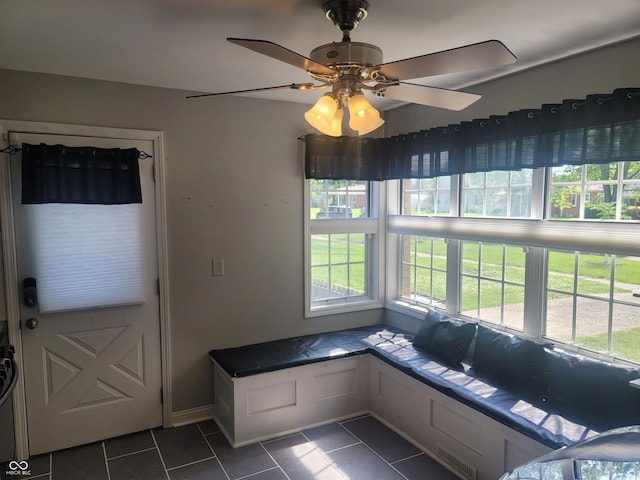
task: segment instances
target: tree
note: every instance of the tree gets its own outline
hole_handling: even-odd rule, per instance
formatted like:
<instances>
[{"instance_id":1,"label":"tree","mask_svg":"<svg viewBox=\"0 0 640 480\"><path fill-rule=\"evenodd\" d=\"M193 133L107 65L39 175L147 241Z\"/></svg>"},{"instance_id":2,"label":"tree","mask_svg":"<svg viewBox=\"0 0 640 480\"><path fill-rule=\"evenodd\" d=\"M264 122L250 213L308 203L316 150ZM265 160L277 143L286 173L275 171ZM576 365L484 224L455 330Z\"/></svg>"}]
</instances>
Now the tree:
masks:
<instances>
[{"instance_id":1,"label":"tree","mask_svg":"<svg viewBox=\"0 0 640 480\"><path fill-rule=\"evenodd\" d=\"M552 189L551 196L552 203L554 207L560 210L560 216L562 217L564 209L571 208L572 206L571 200L572 194L579 192L576 186L568 186L566 187L555 187Z\"/></svg>"}]
</instances>

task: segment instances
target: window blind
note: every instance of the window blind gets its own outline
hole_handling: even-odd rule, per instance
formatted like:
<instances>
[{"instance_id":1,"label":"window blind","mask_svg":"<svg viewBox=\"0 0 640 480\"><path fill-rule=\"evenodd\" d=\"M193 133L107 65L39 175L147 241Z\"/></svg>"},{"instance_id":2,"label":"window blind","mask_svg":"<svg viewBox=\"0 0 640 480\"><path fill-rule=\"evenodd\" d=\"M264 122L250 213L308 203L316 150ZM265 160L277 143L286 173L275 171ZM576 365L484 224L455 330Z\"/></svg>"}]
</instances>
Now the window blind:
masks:
<instances>
[{"instance_id":1,"label":"window blind","mask_svg":"<svg viewBox=\"0 0 640 480\"><path fill-rule=\"evenodd\" d=\"M30 259L37 284L40 313L44 313L139 303L144 302L144 275L141 209L141 204L111 205L42 204L25 206L29 238Z\"/></svg>"}]
</instances>

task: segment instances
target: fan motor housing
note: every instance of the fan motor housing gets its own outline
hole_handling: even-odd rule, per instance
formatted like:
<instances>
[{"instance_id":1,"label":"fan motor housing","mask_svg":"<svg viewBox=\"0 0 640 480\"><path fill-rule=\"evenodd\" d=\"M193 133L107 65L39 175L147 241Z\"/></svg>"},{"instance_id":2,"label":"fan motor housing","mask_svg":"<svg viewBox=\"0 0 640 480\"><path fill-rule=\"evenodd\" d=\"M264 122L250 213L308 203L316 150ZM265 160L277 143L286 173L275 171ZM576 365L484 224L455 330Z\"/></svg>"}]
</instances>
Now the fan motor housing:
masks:
<instances>
[{"instance_id":1,"label":"fan motor housing","mask_svg":"<svg viewBox=\"0 0 640 480\"><path fill-rule=\"evenodd\" d=\"M310 59L326 66L349 66L353 65L372 66L382 64L383 51L375 45L358 42L334 42L334 43L322 45L311 51L310 55Z\"/></svg>"}]
</instances>

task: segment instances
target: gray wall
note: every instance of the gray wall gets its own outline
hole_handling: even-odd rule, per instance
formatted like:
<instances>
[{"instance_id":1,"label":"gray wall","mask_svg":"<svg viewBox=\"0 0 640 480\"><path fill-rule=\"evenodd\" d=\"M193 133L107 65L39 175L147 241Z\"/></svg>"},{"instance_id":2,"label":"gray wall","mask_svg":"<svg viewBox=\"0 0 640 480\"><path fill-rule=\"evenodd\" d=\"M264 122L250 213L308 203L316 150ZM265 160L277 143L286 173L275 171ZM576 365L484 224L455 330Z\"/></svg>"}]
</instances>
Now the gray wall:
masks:
<instances>
[{"instance_id":1,"label":"gray wall","mask_svg":"<svg viewBox=\"0 0 640 480\"><path fill-rule=\"evenodd\" d=\"M4 92L0 107L0 118L22 120L159 130L165 134L172 351L173 411L179 411L212 404L207 353L211 349L381 322L382 311L304 320L303 285L303 144L296 138L310 131L301 117L308 106L235 97L211 99L185 100L185 92L79 79L0 70L0 91ZM224 258L226 276L213 278L211 274L211 258Z\"/></svg>"},{"instance_id":2,"label":"gray wall","mask_svg":"<svg viewBox=\"0 0 640 480\"><path fill-rule=\"evenodd\" d=\"M503 114L520 109L537 108L546 103L558 103L565 99L584 99L588 94L611 93L615 88L640 87L640 64L637 60L640 49L640 38L619 44L520 72L491 82L462 89L470 92L482 94L483 98L463 111L455 112L415 105L404 106L385 112L387 136L456 123L477 118Z\"/></svg>"},{"instance_id":3,"label":"gray wall","mask_svg":"<svg viewBox=\"0 0 640 480\"><path fill-rule=\"evenodd\" d=\"M164 131L165 137L172 340L173 410L179 411L211 404L208 350L291 336L375 323L385 319L383 311L303 319L303 252L302 165L303 145L296 138L310 131L301 116L309 106L236 97L184 100L185 92L89 80L0 70L0 119L79 124ZM527 107L535 108L546 102L583 97L589 93L608 93L619 87L640 86L640 68L637 61L640 40L522 73L470 89L486 96L465 112L453 114L441 110L415 106L400 107L386 113L388 134L406 132ZM211 277L211 258L225 259L225 277Z\"/></svg>"}]
</instances>

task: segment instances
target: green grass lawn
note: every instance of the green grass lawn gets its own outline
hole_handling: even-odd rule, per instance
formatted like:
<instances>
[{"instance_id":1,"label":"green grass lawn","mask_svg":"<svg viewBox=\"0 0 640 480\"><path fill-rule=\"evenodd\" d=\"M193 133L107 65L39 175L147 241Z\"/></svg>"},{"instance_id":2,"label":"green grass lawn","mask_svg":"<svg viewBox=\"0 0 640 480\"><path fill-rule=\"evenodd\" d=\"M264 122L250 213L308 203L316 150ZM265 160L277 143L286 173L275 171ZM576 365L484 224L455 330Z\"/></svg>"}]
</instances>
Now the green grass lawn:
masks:
<instances>
[{"instance_id":1,"label":"green grass lawn","mask_svg":"<svg viewBox=\"0 0 640 480\"><path fill-rule=\"evenodd\" d=\"M506 247L505 252L505 278L507 282L503 291L502 282L503 249L501 245L483 244L481 249L478 244L466 243L463 250L463 270L462 293L462 310L472 310L477 308L478 268L480 268L481 308L490 308L503 304L507 305L524 303L524 293L525 255L521 247ZM365 291L365 234L332 234L330 244L327 235L314 235L311 244L312 252L313 278L333 285L358 291ZM409 267L410 291L440 299L446 298L446 274L437 271L446 269L446 246L445 241L411 237L410 247L411 257L403 259L410 264L415 264L416 268ZM610 259L602 255L581 254L578 264L579 279L578 284L578 293L593 295L609 295ZM571 253L552 251L549 255L548 287L552 290L548 294L549 299L563 298L572 293L574 288L575 255ZM640 286L640 261L617 256L615 273L617 281ZM619 293L630 291L617 286L614 292Z\"/></svg>"},{"instance_id":2,"label":"green grass lawn","mask_svg":"<svg viewBox=\"0 0 640 480\"><path fill-rule=\"evenodd\" d=\"M609 256L589 254L581 254L578 267L580 275L585 277L610 279L611 271L611 264ZM640 285L640 263L636 260L626 258L623 256L617 256L615 273L617 281L631 284ZM575 267L575 257L573 253L551 251L549 254L549 265L553 272L564 273L573 275Z\"/></svg>"},{"instance_id":3,"label":"green grass lawn","mask_svg":"<svg viewBox=\"0 0 640 480\"><path fill-rule=\"evenodd\" d=\"M331 284L332 288L350 289L352 291L365 292L365 266L366 240L364 234L335 234L327 235L312 235L311 248L312 279L316 282L321 282L327 285Z\"/></svg>"},{"instance_id":4,"label":"green grass lawn","mask_svg":"<svg viewBox=\"0 0 640 480\"><path fill-rule=\"evenodd\" d=\"M634 361L640 362L640 348L637 347L640 345L640 327L636 328L621 330L614 330L612 336L612 351L611 353L619 357ZM590 336L577 338L575 343L597 351L601 351L606 352L608 348L607 342L608 338L606 333Z\"/></svg>"}]
</instances>

